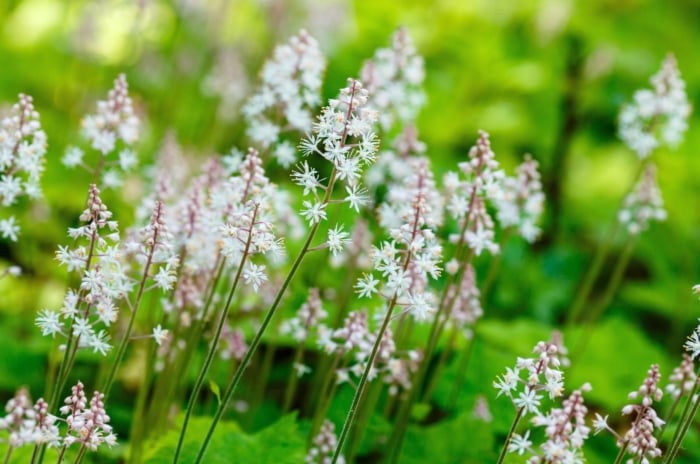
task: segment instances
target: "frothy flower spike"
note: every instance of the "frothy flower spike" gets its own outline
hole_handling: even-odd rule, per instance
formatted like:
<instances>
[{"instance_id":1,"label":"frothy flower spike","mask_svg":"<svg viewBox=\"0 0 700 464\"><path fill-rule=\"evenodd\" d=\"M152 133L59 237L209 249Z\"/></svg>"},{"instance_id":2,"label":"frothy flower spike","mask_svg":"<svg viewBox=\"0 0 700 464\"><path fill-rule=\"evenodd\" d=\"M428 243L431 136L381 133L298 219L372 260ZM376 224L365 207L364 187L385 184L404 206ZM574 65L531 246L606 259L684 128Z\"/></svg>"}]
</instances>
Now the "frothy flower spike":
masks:
<instances>
[{"instance_id":1,"label":"frothy flower spike","mask_svg":"<svg viewBox=\"0 0 700 464\"><path fill-rule=\"evenodd\" d=\"M0 120L0 206L3 208L12 206L23 194L32 200L43 196L39 182L44 170L45 156L47 148L47 140L39 121L39 115L34 109L32 97L20 93L18 103L13 105L10 115ZM2 214L0 218L0 237L7 240L17 241L20 229L14 216Z\"/></svg>"},{"instance_id":2,"label":"frothy flower spike","mask_svg":"<svg viewBox=\"0 0 700 464\"><path fill-rule=\"evenodd\" d=\"M674 148L682 141L688 126L687 121L691 112L691 106L688 100L685 88L685 83L681 76L674 56L669 54L663 62L661 70L651 78L652 89L645 89L635 92L632 102L622 108L619 118L619 135L623 142L642 159L649 156L659 147L665 145Z\"/></svg>"},{"instance_id":3,"label":"frothy flower spike","mask_svg":"<svg viewBox=\"0 0 700 464\"><path fill-rule=\"evenodd\" d=\"M656 169L653 164L649 164L632 192L627 195L624 200L623 205L618 214L618 219L621 224L625 226L629 234L633 235L637 235L647 229L651 221L664 221L667 216L660 190L657 183L656 173Z\"/></svg>"}]
</instances>

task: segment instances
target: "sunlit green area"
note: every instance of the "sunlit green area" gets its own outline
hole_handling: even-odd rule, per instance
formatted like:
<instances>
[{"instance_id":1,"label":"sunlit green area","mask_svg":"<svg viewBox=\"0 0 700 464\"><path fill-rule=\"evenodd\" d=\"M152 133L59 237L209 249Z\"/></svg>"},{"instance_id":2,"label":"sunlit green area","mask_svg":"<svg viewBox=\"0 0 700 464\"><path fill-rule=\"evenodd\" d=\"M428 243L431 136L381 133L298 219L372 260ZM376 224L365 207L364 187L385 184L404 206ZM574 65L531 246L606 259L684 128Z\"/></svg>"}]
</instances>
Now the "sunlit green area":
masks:
<instances>
[{"instance_id":1,"label":"sunlit green area","mask_svg":"<svg viewBox=\"0 0 700 464\"><path fill-rule=\"evenodd\" d=\"M31 95L49 141L41 201L23 200L11 208L22 228L18 242L0 241L0 272L13 265L22 267L22 276L0 278L0 402L4 403L23 385L36 397L47 394L48 355L58 342L42 335L33 321L40 309L61 307L66 289L78 281L53 259L58 245L70 243L66 228L76 226L93 176L88 172L68 169L60 162L68 146L88 146L81 134L81 121L108 92L118 74L125 73L137 115L144 121L136 149L140 168L125 178L122 189L105 191L103 196L124 231L134 222L136 206L152 187L143 175L171 136L196 169L209 157L248 147L241 107L258 86L260 69L275 47L303 28L316 38L328 60L322 99L334 98L349 76L355 76L376 48L387 47L394 30L404 25L425 61L427 101L418 118L417 129L438 180L465 159L480 130L488 131L497 159L511 175L526 152L539 161L547 200L542 235L532 246L517 238L505 242L494 279L481 297L485 316L474 328L474 342L468 346L469 368L456 397L453 390L467 345L463 339L436 380L432 396L414 407L400 463L464 463L495 462L516 411L506 397L497 397L492 382L556 328L562 330L573 362L566 372L567 391L589 382L593 390L585 396L590 411L610 415L610 426L623 431L630 420L619 414L629 392L638 389L651 363L660 364L663 384L680 361L685 339L697 324L700 303L690 289L700 281L700 114L692 113L684 140L676 149L662 148L654 156L668 219L654 223L637 239L620 284L595 325L566 324L567 314L598 247L610 249L584 312L601 301L627 244L623 235L613 235L618 208L635 181L639 160L617 137L617 114L637 89L646 87L668 53L675 55L692 105L700 101L700 3L694 0L532 0L345 1L279 0L7 0L0 2L0 118L8 112L20 93ZM241 401L253 406L234 409L212 442L210 462L303 463L310 423L307 413L284 414L280 405L293 354L290 339L267 333L250 369ZM136 345L128 351L108 408L120 443L116 447L86 457L86 462L130 462L131 414L144 371L146 349ZM391 426L384 413L392 407L380 404L365 423L366 430L354 454L357 463L381 462ZM288 316L305 300L308 283L331 289L342 276L318 257L302 268L286 299ZM197 414L184 459L190 459L217 403L219 383L225 384L230 370L224 365L215 368ZM169 462L176 442L181 410L172 410L159 436L150 436L144 462ZM617 452L614 436L602 433L588 439L585 448L588 463L612 463ZM70 377L92 385L107 369L99 355L84 355ZM345 384L328 408L328 418L341 427L354 391ZM700 433L692 427L676 462L700 461ZM272 162L266 167L273 182L288 184L289 171ZM474 261L482 285L495 259L483 255ZM475 403L485 398L493 420L486 422L474 419ZM268 352L273 359L266 386L254 383ZM12 462L29 462L32 451L16 450ZM319 360L323 354L310 347L307 364ZM506 462L525 462L525 456L509 455ZM197 371L179 373L193 384ZM660 411L670 408L671 398L664 398ZM673 430L664 433L665 447ZM205 342L195 356L204 356Z\"/></svg>"}]
</instances>

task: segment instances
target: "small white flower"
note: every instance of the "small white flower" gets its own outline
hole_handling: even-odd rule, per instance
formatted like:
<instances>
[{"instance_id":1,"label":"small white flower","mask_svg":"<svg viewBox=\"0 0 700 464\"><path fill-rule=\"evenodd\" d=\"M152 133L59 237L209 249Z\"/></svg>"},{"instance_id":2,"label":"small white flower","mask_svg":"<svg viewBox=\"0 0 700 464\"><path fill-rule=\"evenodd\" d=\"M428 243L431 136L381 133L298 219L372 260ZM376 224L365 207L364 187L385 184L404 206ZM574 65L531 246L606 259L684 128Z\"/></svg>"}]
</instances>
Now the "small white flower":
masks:
<instances>
[{"instance_id":1,"label":"small white flower","mask_svg":"<svg viewBox=\"0 0 700 464\"><path fill-rule=\"evenodd\" d=\"M36 324L41 330L43 336L51 335L53 337L57 333L61 333L62 328L62 324L60 322L60 314L57 312L45 309L44 309L39 312L39 315L36 320Z\"/></svg>"},{"instance_id":2,"label":"small white flower","mask_svg":"<svg viewBox=\"0 0 700 464\"><path fill-rule=\"evenodd\" d=\"M373 275L365 273L362 278L359 279L354 287L361 298L365 297L370 298L373 294L378 292L377 288L380 282L379 280L375 279Z\"/></svg>"},{"instance_id":3,"label":"small white flower","mask_svg":"<svg viewBox=\"0 0 700 464\"><path fill-rule=\"evenodd\" d=\"M312 203L308 201L304 201L303 204L304 208L301 213L304 218L312 225L318 223L322 220L326 219L325 203L317 202Z\"/></svg>"},{"instance_id":4,"label":"small white flower","mask_svg":"<svg viewBox=\"0 0 700 464\"><path fill-rule=\"evenodd\" d=\"M688 338L684 345L684 347L690 354L693 360L700 355L700 338L696 329Z\"/></svg>"},{"instance_id":5,"label":"small white flower","mask_svg":"<svg viewBox=\"0 0 700 464\"><path fill-rule=\"evenodd\" d=\"M528 411L534 413L538 413L541 397L542 399L541 395L537 395L534 388L530 388L527 392L521 392L519 396L512 401L519 408L524 408Z\"/></svg>"},{"instance_id":6,"label":"small white flower","mask_svg":"<svg viewBox=\"0 0 700 464\"><path fill-rule=\"evenodd\" d=\"M84 152L78 147L72 146L67 147L64 155L62 159L62 163L69 168L73 168L81 164L83 160Z\"/></svg>"},{"instance_id":7,"label":"small white flower","mask_svg":"<svg viewBox=\"0 0 700 464\"><path fill-rule=\"evenodd\" d=\"M359 212L360 207L364 206L368 201L367 193L366 189L362 188L357 185L346 186L346 191L348 195L345 197L345 201L347 201L352 209L353 209L357 212Z\"/></svg>"},{"instance_id":8,"label":"small white flower","mask_svg":"<svg viewBox=\"0 0 700 464\"><path fill-rule=\"evenodd\" d=\"M529 439L529 435L530 431L528 429L522 436L514 432L508 447L508 452L515 453L522 455L532 447L532 443Z\"/></svg>"},{"instance_id":9,"label":"small white flower","mask_svg":"<svg viewBox=\"0 0 700 464\"><path fill-rule=\"evenodd\" d=\"M349 242L349 234L343 230L343 226L337 225L336 224L335 228L328 230L328 237L327 244L333 256L336 256L343 251L345 244Z\"/></svg>"},{"instance_id":10,"label":"small white flower","mask_svg":"<svg viewBox=\"0 0 700 464\"><path fill-rule=\"evenodd\" d=\"M17 241L20 230L19 226L15 222L15 218L12 216L8 218L0 220L0 236L11 241Z\"/></svg>"},{"instance_id":11,"label":"small white flower","mask_svg":"<svg viewBox=\"0 0 700 464\"><path fill-rule=\"evenodd\" d=\"M243 278L246 283L253 286L254 292L258 290L260 285L265 281L267 281L267 276L265 272L265 265L258 265L249 262L246 266L246 268L243 273Z\"/></svg>"},{"instance_id":12,"label":"small white flower","mask_svg":"<svg viewBox=\"0 0 700 464\"><path fill-rule=\"evenodd\" d=\"M164 341L168 338L169 332L167 329L162 329L161 325L160 324L154 328L152 334L156 344L160 347Z\"/></svg>"},{"instance_id":13,"label":"small white flower","mask_svg":"<svg viewBox=\"0 0 700 464\"><path fill-rule=\"evenodd\" d=\"M599 413L595 413L595 418L593 422L594 432L594 434L598 434L600 431L604 430L608 430L609 428L608 423L607 425L608 415L607 415L603 418Z\"/></svg>"}]
</instances>

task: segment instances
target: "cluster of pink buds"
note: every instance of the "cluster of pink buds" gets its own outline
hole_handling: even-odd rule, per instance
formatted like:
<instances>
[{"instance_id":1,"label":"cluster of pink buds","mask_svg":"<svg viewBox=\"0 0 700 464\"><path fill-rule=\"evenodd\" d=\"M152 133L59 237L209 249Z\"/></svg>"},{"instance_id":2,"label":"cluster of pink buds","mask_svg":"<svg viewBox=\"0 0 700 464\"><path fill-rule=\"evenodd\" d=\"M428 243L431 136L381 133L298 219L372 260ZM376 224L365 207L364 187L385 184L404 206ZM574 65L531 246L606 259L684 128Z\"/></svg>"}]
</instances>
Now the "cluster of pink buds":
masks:
<instances>
[{"instance_id":1,"label":"cluster of pink buds","mask_svg":"<svg viewBox=\"0 0 700 464\"><path fill-rule=\"evenodd\" d=\"M331 464L333 461L333 454L337 444L337 437L335 433L335 425L326 419L323 423L319 432L313 440L313 445L309 450L305 458L306 464ZM345 459L341 454L335 462L337 464L345 464Z\"/></svg>"},{"instance_id":2,"label":"cluster of pink buds","mask_svg":"<svg viewBox=\"0 0 700 464\"><path fill-rule=\"evenodd\" d=\"M665 422L659 418L653 406L654 401L659 402L663 395L663 390L659 387L660 375L658 365L652 365L648 371L646 378L638 390L630 393L629 400L641 399L640 404L630 404L623 406L622 415L635 415L629 429L622 435L618 435L607 423L607 417L601 417L598 413L594 422L595 431L607 430L617 437L617 446L621 448L620 454L629 453L634 461L647 464L652 460L661 456L662 452L658 445L658 441L654 434L655 430L663 426Z\"/></svg>"},{"instance_id":3,"label":"cluster of pink buds","mask_svg":"<svg viewBox=\"0 0 700 464\"><path fill-rule=\"evenodd\" d=\"M494 222L487 209L487 204L501 197L502 184L505 174L500 168L491 147L489 135L481 130L476 145L471 148L468 161L461 162L459 166L463 179L456 173L452 172L445 175L444 184L447 211L460 222L461 234L451 237L452 241L456 242L463 241L478 256L485 250L492 254L499 253L499 246L495 241Z\"/></svg>"},{"instance_id":4,"label":"cluster of pink buds","mask_svg":"<svg viewBox=\"0 0 700 464\"><path fill-rule=\"evenodd\" d=\"M85 448L94 452L100 445L104 443L111 447L116 444L116 436L109 424L110 418L106 413L103 402L104 396L101 392L95 391L89 403L82 383L78 382L71 390L71 395L65 398L64 405L60 409L61 414L66 415L65 421L68 427L63 443L65 448L79 442L81 449Z\"/></svg>"},{"instance_id":5,"label":"cluster of pink buds","mask_svg":"<svg viewBox=\"0 0 700 464\"><path fill-rule=\"evenodd\" d=\"M0 419L0 431L4 430L9 432L8 442L13 449L25 445L46 445L51 448L67 448L75 443L79 443L81 448L94 451L103 443L110 447L116 445L116 436L109 424L110 419L105 410L103 400L105 395L96 391L88 403L83 384L79 382L71 388L71 395L66 398L59 412L64 417L58 417L48 413L48 403L41 398L32 406L28 391L24 388L19 389L15 397L9 400L5 408L8 415ZM61 433L62 423L68 427Z\"/></svg>"}]
</instances>

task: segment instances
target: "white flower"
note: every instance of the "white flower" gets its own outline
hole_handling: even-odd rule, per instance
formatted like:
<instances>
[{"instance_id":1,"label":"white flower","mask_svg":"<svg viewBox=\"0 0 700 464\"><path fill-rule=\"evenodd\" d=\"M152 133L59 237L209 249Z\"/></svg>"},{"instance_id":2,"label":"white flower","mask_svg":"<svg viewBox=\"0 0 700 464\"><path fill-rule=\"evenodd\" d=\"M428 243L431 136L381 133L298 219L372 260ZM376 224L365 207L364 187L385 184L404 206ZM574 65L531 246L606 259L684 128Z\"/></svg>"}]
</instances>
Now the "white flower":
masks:
<instances>
[{"instance_id":1,"label":"white flower","mask_svg":"<svg viewBox=\"0 0 700 464\"><path fill-rule=\"evenodd\" d=\"M62 163L69 168L73 168L81 164L83 160L84 152L78 147L72 146L67 147L64 155L62 159Z\"/></svg>"},{"instance_id":2,"label":"white flower","mask_svg":"<svg viewBox=\"0 0 700 464\"><path fill-rule=\"evenodd\" d=\"M354 287L361 298L366 297L371 297L373 294L378 292L377 286L379 285L380 281L374 278L373 274L367 274L365 273L362 278L359 279Z\"/></svg>"},{"instance_id":3,"label":"white flower","mask_svg":"<svg viewBox=\"0 0 700 464\"><path fill-rule=\"evenodd\" d=\"M510 397L511 395L511 391L513 391L517 388L519 380L519 369L506 368L506 373L499 379L492 384L498 391L497 397L501 395L501 394L505 394Z\"/></svg>"},{"instance_id":4,"label":"white flower","mask_svg":"<svg viewBox=\"0 0 700 464\"><path fill-rule=\"evenodd\" d=\"M62 328L62 324L60 322L60 314L57 312L45 309L44 309L39 312L39 315L36 320L36 324L41 330L43 336L51 335L53 337L57 333L61 333Z\"/></svg>"},{"instance_id":5,"label":"white flower","mask_svg":"<svg viewBox=\"0 0 700 464\"><path fill-rule=\"evenodd\" d=\"M603 430L608 430L609 428L608 423L607 425L608 415L607 415L603 418L599 413L595 413L595 418L593 422L594 432L596 434Z\"/></svg>"},{"instance_id":6,"label":"white flower","mask_svg":"<svg viewBox=\"0 0 700 464\"><path fill-rule=\"evenodd\" d=\"M257 291L262 283L267 280L267 276L265 273L265 265L258 265L249 262L246 266L246 268L243 273L243 278L246 283L253 286L253 290Z\"/></svg>"},{"instance_id":7,"label":"white flower","mask_svg":"<svg viewBox=\"0 0 700 464\"><path fill-rule=\"evenodd\" d=\"M513 403L519 408L523 408L528 411L534 413L538 413L541 397L542 399L541 395L537 395L534 388L530 388L525 392L521 392L518 398L513 399Z\"/></svg>"},{"instance_id":8,"label":"white flower","mask_svg":"<svg viewBox=\"0 0 700 464\"><path fill-rule=\"evenodd\" d=\"M343 230L343 226L336 225L335 228L328 230L328 237L327 244L333 256L336 256L343 251L345 244L349 242L349 234Z\"/></svg>"},{"instance_id":9,"label":"white flower","mask_svg":"<svg viewBox=\"0 0 700 464\"><path fill-rule=\"evenodd\" d=\"M15 222L15 218L12 216L8 218L0 220L0 234L3 238L8 239L11 241L17 241L20 230L19 226Z\"/></svg>"},{"instance_id":10,"label":"white flower","mask_svg":"<svg viewBox=\"0 0 700 464\"><path fill-rule=\"evenodd\" d=\"M156 344L160 347L167 338L170 332L166 329L162 329L161 325L159 323L153 330L152 335L154 339Z\"/></svg>"},{"instance_id":11,"label":"white flower","mask_svg":"<svg viewBox=\"0 0 700 464\"><path fill-rule=\"evenodd\" d=\"M690 354L693 360L700 355L700 339L697 329L695 329L692 334L688 338L684 345L684 347Z\"/></svg>"},{"instance_id":12,"label":"white flower","mask_svg":"<svg viewBox=\"0 0 700 464\"><path fill-rule=\"evenodd\" d=\"M317 202L312 203L308 201L304 201L303 204L304 209L302 210L301 215L312 225L318 223L322 220L326 219L325 203Z\"/></svg>"},{"instance_id":13,"label":"white flower","mask_svg":"<svg viewBox=\"0 0 700 464\"><path fill-rule=\"evenodd\" d=\"M515 453L522 455L532 447L532 443L529 439L529 435L530 431L528 429L522 436L516 433L514 433L508 446L508 452Z\"/></svg>"},{"instance_id":14,"label":"white flower","mask_svg":"<svg viewBox=\"0 0 700 464\"><path fill-rule=\"evenodd\" d=\"M366 189L362 188L357 185L350 185L346 187L346 191L348 195L344 199L349 203L351 208L358 212L359 212L360 207L365 205L368 201L367 193Z\"/></svg>"}]
</instances>

